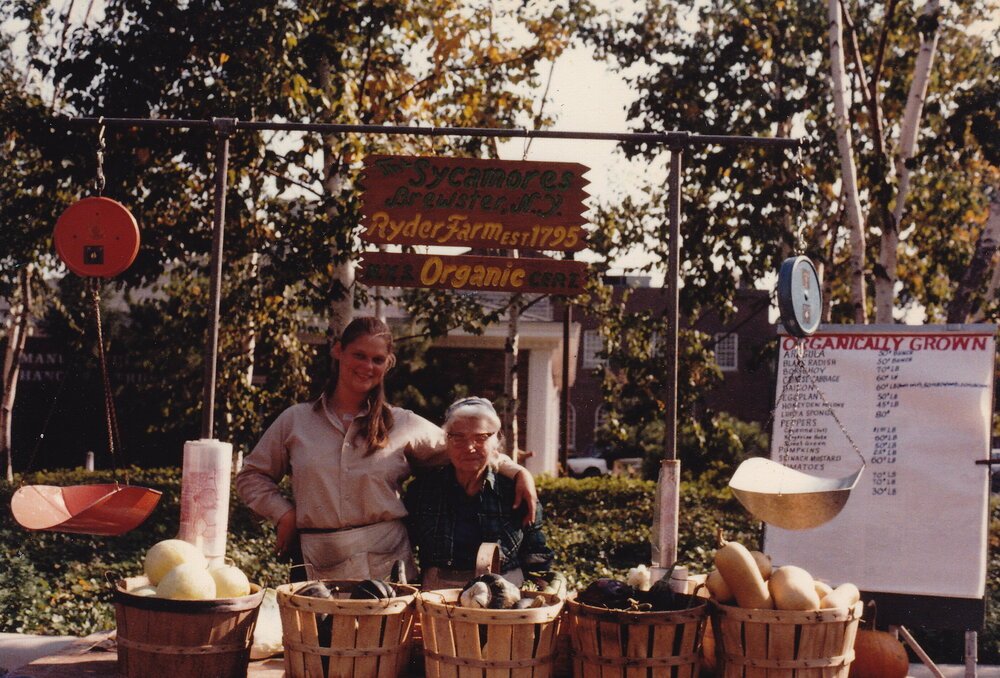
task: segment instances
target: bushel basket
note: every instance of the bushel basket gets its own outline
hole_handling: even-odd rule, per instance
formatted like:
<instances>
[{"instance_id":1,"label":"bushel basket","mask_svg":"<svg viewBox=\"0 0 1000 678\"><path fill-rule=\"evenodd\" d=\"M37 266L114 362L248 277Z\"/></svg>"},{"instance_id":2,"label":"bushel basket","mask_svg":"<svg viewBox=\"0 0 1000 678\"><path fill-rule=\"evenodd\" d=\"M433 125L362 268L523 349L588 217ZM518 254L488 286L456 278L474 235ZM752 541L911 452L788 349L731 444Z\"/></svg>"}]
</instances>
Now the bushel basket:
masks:
<instances>
[{"instance_id":1,"label":"bushel basket","mask_svg":"<svg viewBox=\"0 0 1000 678\"><path fill-rule=\"evenodd\" d=\"M574 593L566 602L565 624L569 626L574 674L578 678L637 678L644 677L671 678L693 678L697 676L702 639L708 616L706 601L700 598L684 596L691 606L686 609L667 611L640 611L614 610L579 603Z\"/></svg>"},{"instance_id":2,"label":"bushel basket","mask_svg":"<svg viewBox=\"0 0 1000 678\"><path fill-rule=\"evenodd\" d=\"M712 603L711 613L718 663L718 673L721 678L847 678L854 655L854 643L864 605L859 602L851 608L830 609L807 611L788 611L747 609Z\"/></svg>"},{"instance_id":3,"label":"bushel basket","mask_svg":"<svg viewBox=\"0 0 1000 678\"><path fill-rule=\"evenodd\" d=\"M114 599L117 629L116 636L119 673L128 678L149 678L153 676L181 676L195 678L244 678L247 674L253 633L264 591L258 586L251 583L251 594L243 597L208 600L174 600L135 595L129 592L150 582L145 576L118 581L114 590Z\"/></svg>"},{"instance_id":4,"label":"bushel basket","mask_svg":"<svg viewBox=\"0 0 1000 678\"><path fill-rule=\"evenodd\" d=\"M556 595L522 590L523 597L544 597L546 606L524 609L487 609L462 607L457 604L461 589L442 589L419 592L417 601L423 637L425 671L428 678L548 678L553 674L559 618L564 601Z\"/></svg>"},{"instance_id":5,"label":"bushel basket","mask_svg":"<svg viewBox=\"0 0 1000 678\"><path fill-rule=\"evenodd\" d=\"M415 587L401 584L392 584L398 595L390 598L355 600L349 598L351 591L360 581L324 581L324 585L332 592L332 598L320 598L296 594L313 582L287 584L277 587L277 599L282 621L285 671L289 678L357 677L392 678L404 674L409 657L409 640L415 620Z\"/></svg>"}]
</instances>

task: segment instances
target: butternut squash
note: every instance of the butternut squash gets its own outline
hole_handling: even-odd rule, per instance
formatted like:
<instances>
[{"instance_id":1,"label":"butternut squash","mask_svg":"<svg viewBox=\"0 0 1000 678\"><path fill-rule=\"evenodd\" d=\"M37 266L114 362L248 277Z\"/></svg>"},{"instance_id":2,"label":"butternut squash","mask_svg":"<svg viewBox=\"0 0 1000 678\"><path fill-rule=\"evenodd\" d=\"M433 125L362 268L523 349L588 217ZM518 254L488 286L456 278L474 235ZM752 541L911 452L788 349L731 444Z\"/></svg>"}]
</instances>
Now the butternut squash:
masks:
<instances>
[{"instance_id":1,"label":"butternut squash","mask_svg":"<svg viewBox=\"0 0 1000 678\"><path fill-rule=\"evenodd\" d=\"M816 592L822 602L826 595L827 595L833 591L833 587L826 583L822 581L816 580L814 583Z\"/></svg>"},{"instance_id":2,"label":"butternut squash","mask_svg":"<svg viewBox=\"0 0 1000 678\"><path fill-rule=\"evenodd\" d=\"M820 599L816 592L814 580L810 574L802 568L788 565L776 568L773 572L768 582L768 587L774 602L775 607L780 610L792 610L803 611L820 609Z\"/></svg>"},{"instance_id":3,"label":"butternut squash","mask_svg":"<svg viewBox=\"0 0 1000 678\"><path fill-rule=\"evenodd\" d=\"M734 601L734 596L732 591L719 571L716 569L710 572L706 577L705 584L714 600L720 603L726 604Z\"/></svg>"},{"instance_id":4,"label":"butternut squash","mask_svg":"<svg viewBox=\"0 0 1000 678\"><path fill-rule=\"evenodd\" d=\"M714 564L733 594L739 607L754 609L774 609L772 597L757 565L753 557L745 547L735 542L728 542L716 551Z\"/></svg>"},{"instance_id":5,"label":"butternut squash","mask_svg":"<svg viewBox=\"0 0 1000 678\"><path fill-rule=\"evenodd\" d=\"M758 567L764 580L768 580L771 575L773 568L771 557L760 551L752 551L750 552Z\"/></svg>"},{"instance_id":6,"label":"butternut squash","mask_svg":"<svg viewBox=\"0 0 1000 678\"><path fill-rule=\"evenodd\" d=\"M846 583L839 586L823 598L821 602L820 607L824 609L835 608L849 608L856 604L860 599L860 592L854 584Z\"/></svg>"}]
</instances>

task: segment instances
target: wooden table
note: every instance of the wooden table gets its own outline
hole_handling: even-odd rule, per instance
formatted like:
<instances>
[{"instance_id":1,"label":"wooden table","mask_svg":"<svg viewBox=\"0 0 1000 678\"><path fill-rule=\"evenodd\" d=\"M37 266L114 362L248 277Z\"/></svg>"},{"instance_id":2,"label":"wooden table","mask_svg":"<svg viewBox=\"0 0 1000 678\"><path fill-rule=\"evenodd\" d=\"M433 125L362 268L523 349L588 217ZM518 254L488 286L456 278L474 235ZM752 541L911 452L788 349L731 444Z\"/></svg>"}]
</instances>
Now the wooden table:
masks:
<instances>
[{"instance_id":1,"label":"wooden table","mask_svg":"<svg viewBox=\"0 0 1000 678\"><path fill-rule=\"evenodd\" d=\"M117 652L111 630L90 635L72 644L62 652L38 659L22 667L12 670L5 678L120 678L117 668ZM282 678L284 674L284 665L281 657L250 662L248 669L248 678Z\"/></svg>"}]
</instances>

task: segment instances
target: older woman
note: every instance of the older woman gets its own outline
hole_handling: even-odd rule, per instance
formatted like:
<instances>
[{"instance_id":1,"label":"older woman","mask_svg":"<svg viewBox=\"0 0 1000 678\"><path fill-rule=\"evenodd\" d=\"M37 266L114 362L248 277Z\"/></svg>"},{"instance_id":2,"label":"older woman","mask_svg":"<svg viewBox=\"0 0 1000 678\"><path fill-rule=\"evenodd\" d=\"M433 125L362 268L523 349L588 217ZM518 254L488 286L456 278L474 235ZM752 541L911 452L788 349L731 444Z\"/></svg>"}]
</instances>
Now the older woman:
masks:
<instances>
[{"instance_id":1,"label":"older woman","mask_svg":"<svg viewBox=\"0 0 1000 678\"><path fill-rule=\"evenodd\" d=\"M549 569L553 556L541 531L541 506L536 508L533 522L524 521L524 507L513 509L515 486L511 480L496 473L500 447L499 431L501 423L492 404L484 398L464 398L451 405L445 415L446 450L451 463L445 467L418 471L405 496L411 538L419 556L424 588L462 586L473 578L477 552L482 542L497 542L500 547L500 574L519 586L523 581L523 571Z\"/></svg>"},{"instance_id":2,"label":"older woman","mask_svg":"<svg viewBox=\"0 0 1000 678\"><path fill-rule=\"evenodd\" d=\"M273 521L277 527L277 553L294 553L296 544L301 545L301 558L307 570L296 569L293 578L365 579L386 577L397 559L412 566L412 554L404 520L406 511L398 493L403 482L421 464L447 464L446 442L443 430L414 413L388 404L384 392L384 376L395 360L391 332L384 322L371 317L355 318L332 348L333 370L321 397L312 402L293 405L276 418L246 460L236 479L237 493L256 514ZM515 479L526 503L533 504L536 492L530 473L507 457L503 457L501 473ZM285 497L277 486L284 476L291 475L292 499Z\"/></svg>"}]
</instances>

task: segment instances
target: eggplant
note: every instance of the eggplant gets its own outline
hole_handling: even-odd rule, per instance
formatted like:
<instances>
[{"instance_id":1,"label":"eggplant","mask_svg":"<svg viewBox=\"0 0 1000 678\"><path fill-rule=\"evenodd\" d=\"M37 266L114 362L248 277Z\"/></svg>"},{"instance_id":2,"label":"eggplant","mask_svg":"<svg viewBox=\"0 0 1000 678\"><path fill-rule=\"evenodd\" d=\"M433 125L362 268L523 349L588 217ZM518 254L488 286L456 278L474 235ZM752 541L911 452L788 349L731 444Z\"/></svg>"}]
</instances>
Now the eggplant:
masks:
<instances>
[{"instance_id":1,"label":"eggplant","mask_svg":"<svg viewBox=\"0 0 1000 678\"><path fill-rule=\"evenodd\" d=\"M350 595L350 599L359 600L378 600L396 597L396 591L391 585L382 580L367 579L360 582L353 587Z\"/></svg>"},{"instance_id":2,"label":"eggplant","mask_svg":"<svg viewBox=\"0 0 1000 678\"><path fill-rule=\"evenodd\" d=\"M387 582L393 584L401 584L405 585L409 583L408 580L405 562L401 559L397 559L393 564Z\"/></svg>"},{"instance_id":3,"label":"eggplant","mask_svg":"<svg viewBox=\"0 0 1000 678\"><path fill-rule=\"evenodd\" d=\"M641 601L649 604L652 609L657 612L665 612L680 609L677 592L670 588L670 581L674 574L675 563L667 572L667 573L655 581L648 591L641 591L638 596Z\"/></svg>"},{"instance_id":4,"label":"eggplant","mask_svg":"<svg viewBox=\"0 0 1000 678\"><path fill-rule=\"evenodd\" d=\"M331 615L324 613L317 615L317 644L321 647L327 648L331 646L333 620ZM304 585L295 591L295 595L299 595L323 599L333 599L333 594L327 585L321 581L312 581ZM326 676L330 657L323 655L321 659L323 675Z\"/></svg>"},{"instance_id":5,"label":"eggplant","mask_svg":"<svg viewBox=\"0 0 1000 678\"><path fill-rule=\"evenodd\" d=\"M637 592L633 587L621 581L609 578L599 578L593 582L578 595L578 601L583 604L610 609L628 609L632 605L631 601L636 598Z\"/></svg>"}]
</instances>

